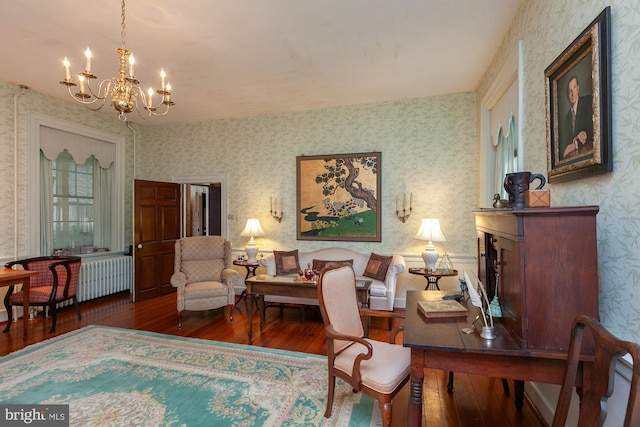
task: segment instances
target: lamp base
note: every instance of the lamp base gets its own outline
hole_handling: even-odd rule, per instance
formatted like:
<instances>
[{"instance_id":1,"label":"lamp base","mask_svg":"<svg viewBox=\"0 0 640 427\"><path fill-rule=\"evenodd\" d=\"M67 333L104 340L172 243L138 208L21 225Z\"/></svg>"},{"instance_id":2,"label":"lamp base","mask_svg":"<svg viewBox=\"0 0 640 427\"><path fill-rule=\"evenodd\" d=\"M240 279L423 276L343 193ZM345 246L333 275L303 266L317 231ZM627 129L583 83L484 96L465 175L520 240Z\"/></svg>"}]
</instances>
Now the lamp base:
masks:
<instances>
[{"instance_id":1,"label":"lamp base","mask_svg":"<svg viewBox=\"0 0 640 427\"><path fill-rule=\"evenodd\" d=\"M257 255L259 250L257 246L249 246L245 247L245 249L246 254L247 252L248 260L246 260L250 263L256 263L257 261Z\"/></svg>"},{"instance_id":2,"label":"lamp base","mask_svg":"<svg viewBox=\"0 0 640 427\"><path fill-rule=\"evenodd\" d=\"M429 270L431 271L435 271L436 269L436 261L438 260L439 256L438 252L435 250L430 250L426 249L422 254L422 257L425 263L425 267Z\"/></svg>"}]
</instances>

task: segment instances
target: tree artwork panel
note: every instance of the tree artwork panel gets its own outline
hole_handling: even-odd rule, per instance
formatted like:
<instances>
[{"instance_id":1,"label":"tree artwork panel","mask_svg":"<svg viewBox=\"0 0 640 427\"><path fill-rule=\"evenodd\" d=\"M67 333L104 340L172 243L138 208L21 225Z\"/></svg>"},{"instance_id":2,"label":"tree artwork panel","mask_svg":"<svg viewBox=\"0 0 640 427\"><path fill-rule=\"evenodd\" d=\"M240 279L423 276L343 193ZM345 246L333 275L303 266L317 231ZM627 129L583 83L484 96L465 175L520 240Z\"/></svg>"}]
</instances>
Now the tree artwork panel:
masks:
<instances>
[{"instance_id":1,"label":"tree artwork panel","mask_svg":"<svg viewBox=\"0 0 640 427\"><path fill-rule=\"evenodd\" d=\"M297 158L298 180L297 210L298 240L335 240L380 241L380 152L367 153L320 156L301 156Z\"/></svg>"}]
</instances>

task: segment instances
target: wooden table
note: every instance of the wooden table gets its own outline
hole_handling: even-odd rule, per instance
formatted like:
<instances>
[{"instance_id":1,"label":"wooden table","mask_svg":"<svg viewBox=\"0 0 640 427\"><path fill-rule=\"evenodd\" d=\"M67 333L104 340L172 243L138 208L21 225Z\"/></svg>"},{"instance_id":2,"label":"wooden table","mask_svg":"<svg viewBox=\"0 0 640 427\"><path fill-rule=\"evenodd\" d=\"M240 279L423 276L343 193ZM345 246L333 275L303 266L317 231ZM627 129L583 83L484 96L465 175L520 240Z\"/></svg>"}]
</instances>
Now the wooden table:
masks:
<instances>
[{"instance_id":1,"label":"wooden table","mask_svg":"<svg viewBox=\"0 0 640 427\"><path fill-rule=\"evenodd\" d=\"M410 274L423 275L427 280L427 284L424 290L440 290L438 285L438 281L443 277L450 277L459 275L457 270L442 271L444 270L428 270L425 268L410 268L409 271Z\"/></svg>"},{"instance_id":2,"label":"wooden table","mask_svg":"<svg viewBox=\"0 0 640 427\"><path fill-rule=\"evenodd\" d=\"M29 314L29 295L30 281L31 277L40 274L36 271L22 270L15 270L7 268L2 268L0 271L0 287L4 287L21 284L23 285L22 289L24 298L23 307L23 340L27 340L28 336L28 328L27 321Z\"/></svg>"},{"instance_id":3,"label":"wooden table","mask_svg":"<svg viewBox=\"0 0 640 427\"><path fill-rule=\"evenodd\" d=\"M256 269L260 266L258 262L251 262L244 260L235 260L234 259L233 264L237 266L241 266L245 267L246 271L246 275L245 280L249 278L250 275L255 276Z\"/></svg>"},{"instance_id":4,"label":"wooden table","mask_svg":"<svg viewBox=\"0 0 640 427\"><path fill-rule=\"evenodd\" d=\"M469 314L465 317L431 318L427 320L417 309L417 301L428 300L431 291L408 291L403 346L411 348L411 374L409 408L410 426L422 426L422 391L425 368L512 379L521 385L516 390L516 399L523 399L522 381L533 381L545 383L562 384L566 354L538 351L531 351L520 347L498 319L494 319L497 338L493 340L484 340L479 334L480 322L471 334L462 333L462 328L471 328L478 310L468 303ZM588 379L588 362L583 365L583 375L578 375L576 386L581 387Z\"/></svg>"},{"instance_id":5,"label":"wooden table","mask_svg":"<svg viewBox=\"0 0 640 427\"><path fill-rule=\"evenodd\" d=\"M245 280L247 296L249 300L249 311L248 334L250 342L252 338L252 329L254 309L254 305L251 301L258 297L258 306L260 314L260 331L262 331L265 320L265 310L264 295L270 295L305 298L312 298L317 299L317 286L316 282L310 281L298 281L295 276L272 276L260 274ZM368 307L368 291L371 284L371 280L356 280L356 290L359 303L364 307Z\"/></svg>"}]
</instances>

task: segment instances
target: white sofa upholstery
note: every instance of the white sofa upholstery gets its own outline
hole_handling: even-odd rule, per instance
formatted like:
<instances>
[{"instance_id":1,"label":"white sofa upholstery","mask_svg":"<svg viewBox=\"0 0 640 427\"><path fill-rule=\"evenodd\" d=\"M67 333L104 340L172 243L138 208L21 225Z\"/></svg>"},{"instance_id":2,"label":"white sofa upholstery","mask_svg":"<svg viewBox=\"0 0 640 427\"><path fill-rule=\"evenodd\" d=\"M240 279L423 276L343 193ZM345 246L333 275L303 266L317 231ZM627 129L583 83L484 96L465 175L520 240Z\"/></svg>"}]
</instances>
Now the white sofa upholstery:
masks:
<instances>
[{"instance_id":1,"label":"white sofa upholstery","mask_svg":"<svg viewBox=\"0 0 640 427\"><path fill-rule=\"evenodd\" d=\"M395 297L397 281L397 275L405 271L405 262L403 257L395 254L387 271L386 277L384 282L369 277L363 276L369 260L370 254L362 254L345 248L327 248L305 253L300 251L298 255L300 269L304 270L308 264L313 264L313 259L330 261L353 260L353 268L357 279L364 279L372 281L370 289L369 305L371 309L392 311ZM266 295L265 301L272 302L291 303L307 305L318 305L318 299L292 297L270 296ZM276 275L276 268L274 255L270 254L259 260L260 265L265 268L268 275Z\"/></svg>"}]
</instances>

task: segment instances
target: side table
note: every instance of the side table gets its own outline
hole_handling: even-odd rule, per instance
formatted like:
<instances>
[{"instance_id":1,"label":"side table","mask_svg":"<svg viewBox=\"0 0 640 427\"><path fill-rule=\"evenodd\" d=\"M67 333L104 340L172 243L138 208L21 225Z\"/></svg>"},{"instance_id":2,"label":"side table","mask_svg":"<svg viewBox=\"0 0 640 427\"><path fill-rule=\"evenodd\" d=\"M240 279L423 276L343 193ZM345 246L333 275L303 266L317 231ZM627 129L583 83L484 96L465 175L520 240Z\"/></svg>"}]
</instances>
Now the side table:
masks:
<instances>
[{"instance_id":1,"label":"side table","mask_svg":"<svg viewBox=\"0 0 640 427\"><path fill-rule=\"evenodd\" d=\"M237 266L241 266L245 268L247 272L246 271L245 282L251 276L256 276L256 270L259 266L259 262L250 262L246 260L233 260L233 264ZM235 303L236 305L244 299L246 304L247 298L247 292L245 288L238 297Z\"/></svg>"},{"instance_id":2,"label":"side table","mask_svg":"<svg viewBox=\"0 0 640 427\"><path fill-rule=\"evenodd\" d=\"M440 290L438 285L438 281L443 277L449 277L458 275L458 270L443 271L441 270L429 271L425 268L409 268L409 274L421 275L427 279L427 284L424 290Z\"/></svg>"},{"instance_id":3,"label":"side table","mask_svg":"<svg viewBox=\"0 0 640 427\"><path fill-rule=\"evenodd\" d=\"M234 259L233 264L239 266L244 266L247 271L246 275L245 280L249 278L250 275L255 276L256 269L260 266L258 262L251 262L244 260L235 260Z\"/></svg>"}]
</instances>

